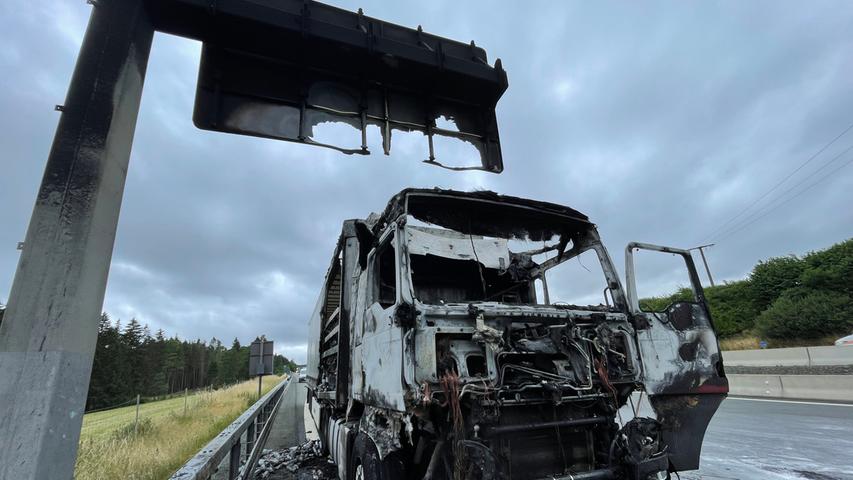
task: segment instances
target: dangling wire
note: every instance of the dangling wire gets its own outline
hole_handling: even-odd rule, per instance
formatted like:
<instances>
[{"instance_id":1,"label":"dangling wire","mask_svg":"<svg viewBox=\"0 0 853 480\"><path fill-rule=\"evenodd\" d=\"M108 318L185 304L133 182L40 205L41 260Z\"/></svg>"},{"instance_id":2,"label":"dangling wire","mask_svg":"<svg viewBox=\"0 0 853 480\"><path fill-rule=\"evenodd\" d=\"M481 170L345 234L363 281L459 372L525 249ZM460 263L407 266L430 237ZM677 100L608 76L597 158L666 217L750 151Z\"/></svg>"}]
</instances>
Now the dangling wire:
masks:
<instances>
[{"instance_id":1,"label":"dangling wire","mask_svg":"<svg viewBox=\"0 0 853 480\"><path fill-rule=\"evenodd\" d=\"M483 298L485 299L488 297L487 292L487 285L485 279L483 270L483 266L479 260L476 250L471 231L471 223L469 217L468 222L469 227L468 232L469 240L471 244L473 253L475 257L477 263L483 294Z\"/></svg>"},{"instance_id":2,"label":"dangling wire","mask_svg":"<svg viewBox=\"0 0 853 480\"><path fill-rule=\"evenodd\" d=\"M450 411L455 440L453 449L454 455L453 476L455 480L464 480L466 473L466 469L465 450L463 442L464 438L464 423L460 403L459 380L458 374L455 371L449 370L440 378L440 382L444 391Z\"/></svg>"}]
</instances>

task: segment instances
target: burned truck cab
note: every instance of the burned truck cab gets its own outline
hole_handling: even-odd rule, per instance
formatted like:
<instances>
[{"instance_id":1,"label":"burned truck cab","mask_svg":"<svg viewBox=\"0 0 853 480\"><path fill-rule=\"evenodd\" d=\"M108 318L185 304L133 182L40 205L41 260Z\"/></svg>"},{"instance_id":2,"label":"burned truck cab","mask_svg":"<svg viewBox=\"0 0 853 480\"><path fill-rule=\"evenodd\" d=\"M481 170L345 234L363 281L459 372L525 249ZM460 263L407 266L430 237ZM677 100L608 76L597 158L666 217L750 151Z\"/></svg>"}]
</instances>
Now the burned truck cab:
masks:
<instances>
[{"instance_id":1,"label":"burned truck cab","mask_svg":"<svg viewBox=\"0 0 853 480\"><path fill-rule=\"evenodd\" d=\"M704 430L728 390L717 341L692 258L687 251L634 243L626 250L627 290L623 285L593 223L585 215L568 207L487 192L410 189L395 195L383 213L346 224L311 326L308 379L312 413L343 478L516 479L668 478L669 472L697 469ZM634 282L633 254L638 248L683 258L695 297L656 313L640 310ZM655 413L654 418L639 417L636 402L648 401Z\"/></svg>"}]
</instances>

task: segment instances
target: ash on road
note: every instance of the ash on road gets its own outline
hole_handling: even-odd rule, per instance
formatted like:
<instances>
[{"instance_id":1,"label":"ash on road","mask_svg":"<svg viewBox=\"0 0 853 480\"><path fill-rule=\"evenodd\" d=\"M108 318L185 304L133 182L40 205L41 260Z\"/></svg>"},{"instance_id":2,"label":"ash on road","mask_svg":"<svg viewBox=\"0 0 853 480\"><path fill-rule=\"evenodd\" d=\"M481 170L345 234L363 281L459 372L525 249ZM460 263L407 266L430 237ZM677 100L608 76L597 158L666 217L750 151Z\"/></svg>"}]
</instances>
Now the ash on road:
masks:
<instances>
[{"instance_id":1,"label":"ash on road","mask_svg":"<svg viewBox=\"0 0 853 480\"><path fill-rule=\"evenodd\" d=\"M317 450L305 434L314 429L313 425L306 426L305 414L306 388L304 384L293 383L285 393L265 447L271 451L262 457L259 464L265 472L258 472L257 478L267 480L333 480L337 478L336 467L325 457L318 457L314 454Z\"/></svg>"}]
</instances>

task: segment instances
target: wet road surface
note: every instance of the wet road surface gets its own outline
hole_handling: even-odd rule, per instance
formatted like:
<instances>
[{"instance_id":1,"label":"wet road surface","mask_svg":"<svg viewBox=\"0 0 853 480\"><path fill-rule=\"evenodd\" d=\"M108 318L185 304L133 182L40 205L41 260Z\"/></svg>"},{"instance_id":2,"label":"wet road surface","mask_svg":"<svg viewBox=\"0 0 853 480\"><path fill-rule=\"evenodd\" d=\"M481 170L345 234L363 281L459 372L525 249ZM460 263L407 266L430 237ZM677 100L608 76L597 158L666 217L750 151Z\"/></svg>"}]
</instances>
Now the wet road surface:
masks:
<instances>
[{"instance_id":1,"label":"wet road surface","mask_svg":"<svg viewBox=\"0 0 853 480\"><path fill-rule=\"evenodd\" d=\"M853 405L842 405L733 398L727 398L712 420L705 437L700 470L681 474L682 480L752 480L756 479L779 480L853 480ZM304 408L306 393L304 384L295 384L296 388L288 391L277 421L282 421L271 433L269 441L278 443L276 448L284 448L305 441ZM640 415L649 415L648 401L640 405ZM623 420L627 422L629 415L623 413Z\"/></svg>"},{"instance_id":2,"label":"wet road surface","mask_svg":"<svg viewBox=\"0 0 853 480\"><path fill-rule=\"evenodd\" d=\"M266 443L265 448L274 450L288 448L292 446L301 444L306 441L305 424L303 420L303 409L306 399L306 392L305 383L293 382L286 390L282 399L281 404L272 425L271 431Z\"/></svg>"},{"instance_id":3,"label":"wet road surface","mask_svg":"<svg viewBox=\"0 0 853 480\"><path fill-rule=\"evenodd\" d=\"M711 421L703 445L701 467L698 473L685 473L682 479L768 479L853 480L853 405L783 402L735 398L728 398Z\"/></svg>"}]
</instances>

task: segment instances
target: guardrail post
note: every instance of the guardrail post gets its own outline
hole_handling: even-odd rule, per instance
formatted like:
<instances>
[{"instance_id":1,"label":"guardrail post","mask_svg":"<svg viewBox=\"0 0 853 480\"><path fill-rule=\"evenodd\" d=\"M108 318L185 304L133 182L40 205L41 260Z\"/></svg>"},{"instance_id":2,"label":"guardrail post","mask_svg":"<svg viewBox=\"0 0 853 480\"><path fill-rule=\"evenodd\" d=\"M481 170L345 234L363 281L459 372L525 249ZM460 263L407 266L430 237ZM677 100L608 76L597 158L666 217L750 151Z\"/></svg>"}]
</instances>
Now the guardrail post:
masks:
<instances>
[{"instance_id":1,"label":"guardrail post","mask_svg":"<svg viewBox=\"0 0 853 480\"><path fill-rule=\"evenodd\" d=\"M254 446L256 438L256 419L253 419L250 423L247 429L246 438L246 456L248 460L248 458Z\"/></svg>"},{"instance_id":2,"label":"guardrail post","mask_svg":"<svg viewBox=\"0 0 853 480\"><path fill-rule=\"evenodd\" d=\"M229 480L233 480L237 478L239 473L241 454L241 442L239 436L236 441L231 448L230 455L229 468L229 472L228 476Z\"/></svg>"},{"instance_id":3,"label":"guardrail post","mask_svg":"<svg viewBox=\"0 0 853 480\"><path fill-rule=\"evenodd\" d=\"M263 408L261 408L258 413L257 418L256 416L257 430L259 431L263 430L263 429L265 425L264 412Z\"/></svg>"}]
</instances>

